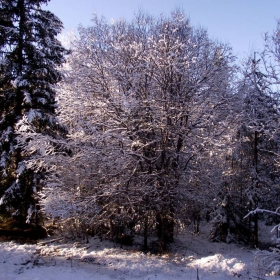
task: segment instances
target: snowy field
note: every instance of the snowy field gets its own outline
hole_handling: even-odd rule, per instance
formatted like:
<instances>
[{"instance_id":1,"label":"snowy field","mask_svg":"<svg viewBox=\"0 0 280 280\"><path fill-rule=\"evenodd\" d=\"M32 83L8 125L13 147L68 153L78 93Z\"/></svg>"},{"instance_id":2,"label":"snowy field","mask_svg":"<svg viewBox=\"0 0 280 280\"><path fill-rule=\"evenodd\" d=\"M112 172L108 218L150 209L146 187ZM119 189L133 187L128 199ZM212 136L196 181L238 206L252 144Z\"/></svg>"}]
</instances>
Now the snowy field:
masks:
<instances>
[{"instance_id":1,"label":"snowy field","mask_svg":"<svg viewBox=\"0 0 280 280\"><path fill-rule=\"evenodd\" d=\"M177 236L170 253L160 256L142 253L130 247L121 248L107 241L101 241L97 238L92 238L88 244L82 243L68 243L62 240L45 244L47 239L35 245L21 245L14 242L0 242L0 279L7 280L37 280L41 279L52 280L63 280L96 279L100 280L111 279L123 279L168 280L172 279L199 280L258 279L280 279L278 275L264 278L258 278L258 271L252 267L253 250L234 244L212 243L208 241L207 234L202 232L199 236L188 233Z\"/></svg>"}]
</instances>

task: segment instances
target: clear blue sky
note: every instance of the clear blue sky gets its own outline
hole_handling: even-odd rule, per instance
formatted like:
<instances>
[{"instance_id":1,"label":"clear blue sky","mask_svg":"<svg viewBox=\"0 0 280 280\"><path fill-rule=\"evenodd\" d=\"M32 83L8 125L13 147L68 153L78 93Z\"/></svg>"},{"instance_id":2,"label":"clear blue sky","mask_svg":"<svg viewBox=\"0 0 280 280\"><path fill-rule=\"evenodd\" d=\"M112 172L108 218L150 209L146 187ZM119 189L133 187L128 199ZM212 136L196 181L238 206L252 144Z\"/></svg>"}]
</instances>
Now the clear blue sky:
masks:
<instances>
[{"instance_id":1,"label":"clear blue sky","mask_svg":"<svg viewBox=\"0 0 280 280\"><path fill-rule=\"evenodd\" d=\"M233 51L238 54L240 58L254 50L261 48L263 42L262 35L266 32L272 32L276 27L276 22L280 17L280 0L51 0L48 5L47 8L60 18L64 24L65 30L74 29L80 24L85 26L89 26L92 15L95 11L99 16L104 16L109 19L113 19L123 18L130 20L139 9L156 16L163 14L167 15L177 7L182 8L186 15L190 18L192 26L202 26L207 29L211 38L228 43L233 47Z\"/></svg>"}]
</instances>

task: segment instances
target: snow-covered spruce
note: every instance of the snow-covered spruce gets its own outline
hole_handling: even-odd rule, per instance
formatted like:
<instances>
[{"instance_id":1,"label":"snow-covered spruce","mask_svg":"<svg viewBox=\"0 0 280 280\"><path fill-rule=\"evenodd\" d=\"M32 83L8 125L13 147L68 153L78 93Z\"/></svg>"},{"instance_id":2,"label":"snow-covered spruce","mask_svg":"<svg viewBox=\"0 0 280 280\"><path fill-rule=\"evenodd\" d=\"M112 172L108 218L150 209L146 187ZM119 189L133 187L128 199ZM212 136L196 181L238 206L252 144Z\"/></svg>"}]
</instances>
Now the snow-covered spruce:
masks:
<instances>
[{"instance_id":1,"label":"snow-covered spruce","mask_svg":"<svg viewBox=\"0 0 280 280\"><path fill-rule=\"evenodd\" d=\"M0 16L1 20L0 27L1 38L0 47L0 112L0 157L0 184L1 214L11 215L22 221L30 222L38 209L38 202L37 191L41 189L50 169L46 155L49 156L52 150L57 149L63 130L55 116L55 85L61 78L61 74L57 68L64 60L65 50L56 37L62 29L62 23L55 15L48 11L40 9L42 4L46 4L48 0L31 1L27 0L3 0L0 4Z\"/></svg>"}]
</instances>

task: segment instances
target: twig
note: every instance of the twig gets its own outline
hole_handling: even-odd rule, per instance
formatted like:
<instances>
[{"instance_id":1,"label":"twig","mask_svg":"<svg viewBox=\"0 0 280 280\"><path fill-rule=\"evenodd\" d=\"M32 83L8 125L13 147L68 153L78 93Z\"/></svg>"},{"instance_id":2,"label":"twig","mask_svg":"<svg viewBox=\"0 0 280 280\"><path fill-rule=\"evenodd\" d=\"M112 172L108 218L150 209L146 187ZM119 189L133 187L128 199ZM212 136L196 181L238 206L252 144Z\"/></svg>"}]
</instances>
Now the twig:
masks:
<instances>
[{"instance_id":1,"label":"twig","mask_svg":"<svg viewBox=\"0 0 280 280\"><path fill-rule=\"evenodd\" d=\"M63 237L58 238L54 239L41 242L37 243L37 245L41 245L41 246L51 243L62 240L63 239L65 238Z\"/></svg>"}]
</instances>

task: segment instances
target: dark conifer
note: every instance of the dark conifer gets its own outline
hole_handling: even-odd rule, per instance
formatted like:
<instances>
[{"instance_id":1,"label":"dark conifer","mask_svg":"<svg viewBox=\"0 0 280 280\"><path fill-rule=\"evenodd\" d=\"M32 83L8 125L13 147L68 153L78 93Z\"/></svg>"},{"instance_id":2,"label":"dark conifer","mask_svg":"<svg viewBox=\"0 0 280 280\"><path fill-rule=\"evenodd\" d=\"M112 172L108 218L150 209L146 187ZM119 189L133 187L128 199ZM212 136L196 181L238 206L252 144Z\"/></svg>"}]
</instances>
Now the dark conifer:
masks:
<instances>
[{"instance_id":1,"label":"dark conifer","mask_svg":"<svg viewBox=\"0 0 280 280\"><path fill-rule=\"evenodd\" d=\"M0 5L0 136L0 213L12 214L20 219L30 221L36 211L36 193L43 185L45 169L43 163L37 160L40 148L40 142L54 143L62 134L62 128L58 125L55 114L55 84L61 80L61 74L57 67L63 63L66 51L56 37L63 28L62 22L51 12L41 9L41 4L47 4L50 0L1 0Z\"/></svg>"}]
</instances>

